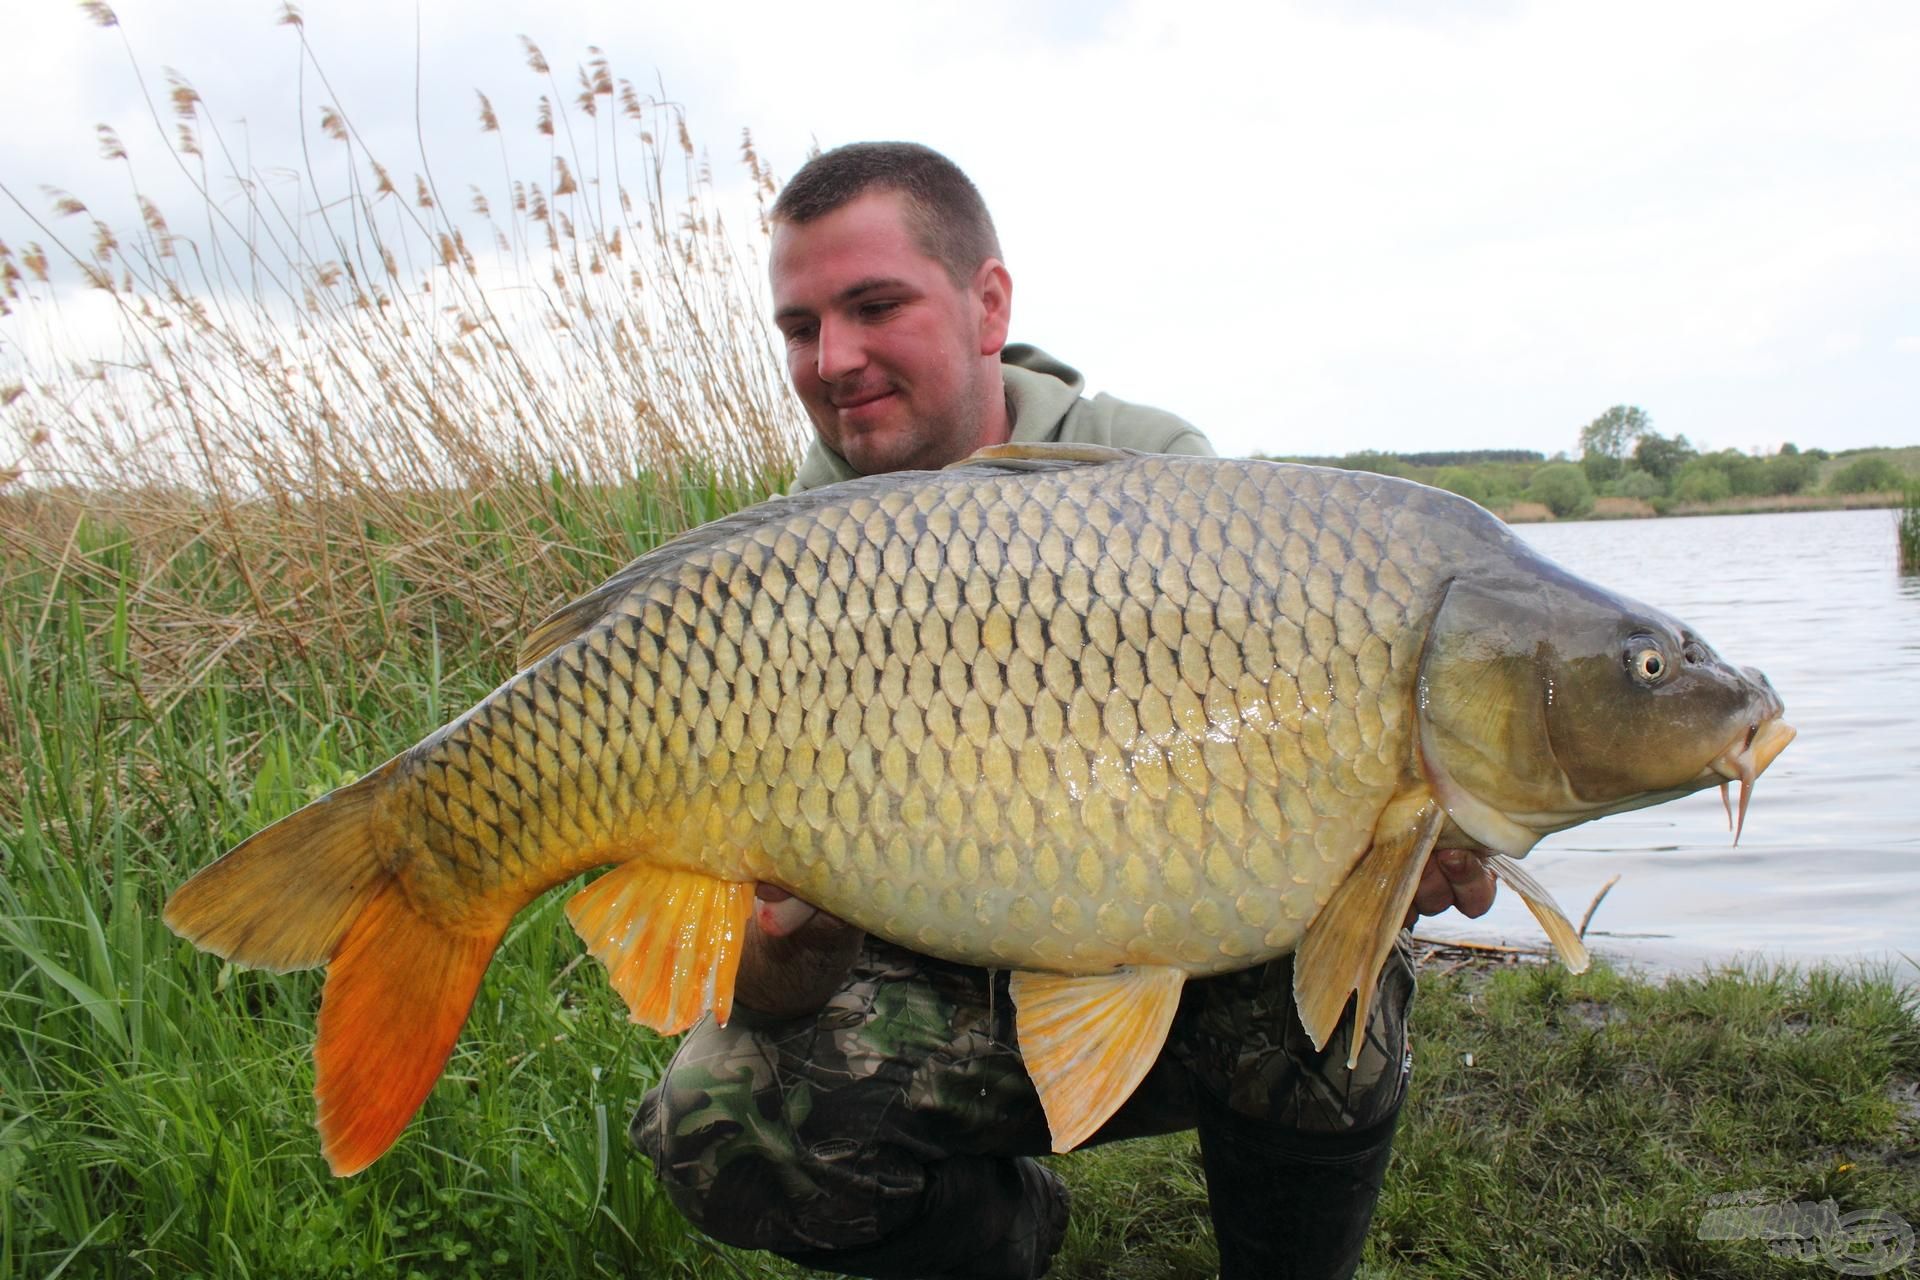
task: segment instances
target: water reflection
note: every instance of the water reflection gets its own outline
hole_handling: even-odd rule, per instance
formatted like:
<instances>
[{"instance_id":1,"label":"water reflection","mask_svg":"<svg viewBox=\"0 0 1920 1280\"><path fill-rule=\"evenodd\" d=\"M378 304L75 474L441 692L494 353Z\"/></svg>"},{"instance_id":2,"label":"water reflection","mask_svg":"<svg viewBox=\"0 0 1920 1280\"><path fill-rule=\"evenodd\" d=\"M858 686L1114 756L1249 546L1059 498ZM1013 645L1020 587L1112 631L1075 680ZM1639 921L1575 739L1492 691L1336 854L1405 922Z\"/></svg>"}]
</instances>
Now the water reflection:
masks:
<instances>
[{"instance_id":1,"label":"water reflection","mask_svg":"<svg viewBox=\"0 0 1920 1280\"><path fill-rule=\"evenodd\" d=\"M1729 660L1766 671L1800 735L1757 784L1740 846L1733 848L1718 793L1707 791L1658 808L1616 816L1549 837L1528 860L1576 921L1595 892L1616 872L1623 877L1596 914L1589 936L1606 953L1665 966L1761 954L1799 960L1883 958L1920 982L1920 932L1912 908L1920 899L1920 664L1920 577L1898 574L1893 524L1885 510L1519 526L1520 536L1573 571L1686 620ZM1539 941L1539 932L1513 894L1503 893L1494 914L1482 921L1428 921L1422 931L1438 935Z\"/></svg>"}]
</instances>

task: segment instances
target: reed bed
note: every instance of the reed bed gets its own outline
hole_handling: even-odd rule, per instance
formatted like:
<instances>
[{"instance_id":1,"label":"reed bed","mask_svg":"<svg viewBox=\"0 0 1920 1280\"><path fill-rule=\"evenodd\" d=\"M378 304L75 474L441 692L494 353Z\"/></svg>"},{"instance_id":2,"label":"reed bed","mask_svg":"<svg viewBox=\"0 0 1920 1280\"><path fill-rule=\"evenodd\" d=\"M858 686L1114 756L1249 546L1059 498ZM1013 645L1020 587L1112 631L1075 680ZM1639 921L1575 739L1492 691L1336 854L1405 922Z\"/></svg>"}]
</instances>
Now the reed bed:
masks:
<instances>
[{"instance_id":1,"label":"reed bed","mask_svg":"<svg viewBox=\"0 0 1920 1280\"><path fill-rule=\"evenodd\" d=\"M0 248L0 290L15 338L0 355L0 499L8 581L48 567L99 607L129 579L126 641L148 691L174 697L202 677L209 654L253 686L322 650L360 662L435 629L443 645L492 647L652 542L780 486L801 439L761 301L758 227L731 228L680 107L637 89L596 51L564 82L530 40L524 51L534 82L531 145L510 146L491 100L475 96L476 128L500 138L501 170L461 181L368 154L349 107L333 100L291 8L281 18L302 52L303 112L313 118L300 154L247 168L190 82L169 72L165 93L147 99L157 146L145 148L100 126L102 155L141 212L136 225L112 227L75 194L55 191L35 242ZM140 188L139 173L177 162L199 207L164 209ZM747 138L742 146L745 180L762 199L773 185ZM109 27L114 15L96 3L87 12Z\"/></svg>"}]
</instances>

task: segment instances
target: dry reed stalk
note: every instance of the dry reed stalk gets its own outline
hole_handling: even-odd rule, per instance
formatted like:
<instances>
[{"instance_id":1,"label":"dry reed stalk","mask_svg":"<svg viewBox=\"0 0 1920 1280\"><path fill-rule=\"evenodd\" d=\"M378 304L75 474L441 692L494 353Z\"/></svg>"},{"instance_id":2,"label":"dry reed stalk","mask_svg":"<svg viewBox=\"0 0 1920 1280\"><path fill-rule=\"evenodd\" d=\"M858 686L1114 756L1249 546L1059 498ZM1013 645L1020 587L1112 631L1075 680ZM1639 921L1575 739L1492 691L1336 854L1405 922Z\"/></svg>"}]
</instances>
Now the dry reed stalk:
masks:
<instances>
[{"instance_id":1,"label":"dry reed stalk","mask_svg":"<svg viewBox=\"0 0 1920 1280\"><path fill-rule=\"evenodd\" d=\"M137 224L115 229L63 192L38 241L17 252L0 244L0 302L37 341L1 349L0 453L1 588L108 601L127 589L132 649L157 701L199 676L213 652L245 684L319 646L352 662L413 641L424 626L451 643L498 644L650 543L780 485L803 437L765 316L754 254L735 243L680 107L639 92L595 51L569 100L538 48L527 42L528 64L541 79L538 178L517 174L504 158L500 179L451 184L429 170L405 176L366 152L352 112L329 101L287 187L235 162L213 113L181 78L150 111L159 139L177 152L203 208L163 209L139 189L127 141L102 128L103 155L124 169L141 213ZM53 265L64 259L108 307L111 335L74 350L83 303ZM774 182L747 137L741 153L762 208ZM287 12L306 72L331 94L297 12ZM72 240L64 219L90 220L86 246ZM483 94L481 130L498 132L498 117ZM443 197L456 189L471 194L464 213ZM112 26L112 12L94 3L88 16Z\"/></svg>"}]
</instances>

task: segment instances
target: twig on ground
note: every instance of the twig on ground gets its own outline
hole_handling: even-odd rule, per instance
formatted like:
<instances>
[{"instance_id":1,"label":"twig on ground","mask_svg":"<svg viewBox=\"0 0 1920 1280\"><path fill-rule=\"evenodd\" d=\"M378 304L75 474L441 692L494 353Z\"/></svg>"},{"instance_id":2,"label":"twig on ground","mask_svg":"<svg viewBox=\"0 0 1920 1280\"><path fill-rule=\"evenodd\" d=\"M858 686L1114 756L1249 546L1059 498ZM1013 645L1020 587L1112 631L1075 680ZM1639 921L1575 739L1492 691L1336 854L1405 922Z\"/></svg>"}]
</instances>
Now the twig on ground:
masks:
<instances>
[{"instance_id":1,"label":"twig on ground","mask_svg":"<svg viewBox=\"0 0 1920 1280\"><path fill-rule=\"evenodd\" d=\"M1411 941L1430 947L1437 951L1455 951L1507 955L1529 955L1544 956L1552 953L1546 948L1471 942L1458 940L1431 938L1414 935Z\"/></svg>"},{"instance_id":2,"label":"twig on ground","mask_svg":"<svg viewBox=\"0 0 1920 1280\"><path fill-rule=\"evenodd\" d=\"M1578 936L1584 940L1589 924L1601 902L1621 878L1621 874L1616 874L1604 884L1591 901L1578 926Z\"/></svg>"}]
</instances>

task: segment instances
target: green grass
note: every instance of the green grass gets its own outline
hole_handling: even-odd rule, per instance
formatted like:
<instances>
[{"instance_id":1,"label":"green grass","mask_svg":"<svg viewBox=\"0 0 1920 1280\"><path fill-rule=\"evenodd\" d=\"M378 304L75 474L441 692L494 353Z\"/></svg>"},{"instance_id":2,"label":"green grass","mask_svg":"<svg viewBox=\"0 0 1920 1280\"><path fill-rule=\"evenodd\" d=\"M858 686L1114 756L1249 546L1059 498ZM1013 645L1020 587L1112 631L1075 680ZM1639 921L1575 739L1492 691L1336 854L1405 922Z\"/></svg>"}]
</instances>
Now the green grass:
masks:
<instances>
[{"instance_id":1,"label":"green grass","mask_svg":"<svg viewBox=\"0 0 1920 1280\"><path fill-rule=\"evenodd\" d=\"M174 938L158 918L167 891L251 828L373 765L485 692L497 674L497 655L478 642L451 654L425 639L351 678L352 664L315 652L306 673L269 667L257 686L216 666L192 693L161 708L143 692L139 670L120 661L111 600L83 599L86 574L58 586L16 576L0 609L0 751L8 776L0 836L0 1275L709 1275L713 1251L685 1231L625 1142L625 1118L661 1064L665 1045L630 1024L549 899L516 921L445 1076L400 1146L368 1174L345 1182L327 1176L312 1129L310 1046L320 975L235 971Z\"/></svg>"},{"instance_id":2,"label":"green grass","mask_svg":"<svg viewBox=\"0 0 1920 1280\"><path fill-rule=\"evenodd\" d=\"M1424 978L1414 1011L1414 1082L1361 1275L1368 1277L1801 1277L1829 1273L1772 1253L1761 1239L1700 1240L1701 1217L1717 1205L1757 1201L1815 1204L1831 1198L1841 1214L1878 1209L1920 1226L1920 1028L1912 993L1862 974L1729 973L1652 985L1603 969L1577 979L1555 966ZM1172 1137L1071 1155L1062 1162L1076 1195L1076 1225L1054 1274L1068 1280L1102 1277L1205 1277L1214 1274L1195 1145L1190 1137Z\"/></svg>"}]
</instances>

